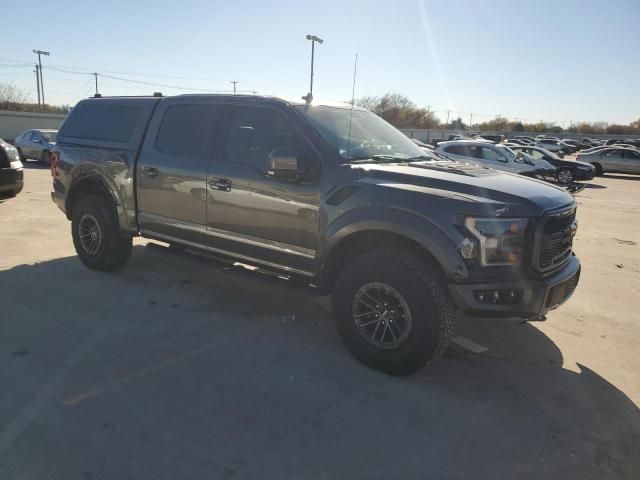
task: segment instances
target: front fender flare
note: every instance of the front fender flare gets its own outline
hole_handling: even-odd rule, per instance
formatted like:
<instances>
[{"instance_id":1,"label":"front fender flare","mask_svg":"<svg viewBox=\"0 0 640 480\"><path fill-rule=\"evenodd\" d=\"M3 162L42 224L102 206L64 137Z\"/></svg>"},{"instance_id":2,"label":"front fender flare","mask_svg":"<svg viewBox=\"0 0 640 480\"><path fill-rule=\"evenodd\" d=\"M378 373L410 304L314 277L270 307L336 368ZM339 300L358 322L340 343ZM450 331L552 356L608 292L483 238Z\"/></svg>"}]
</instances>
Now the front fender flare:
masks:
<instances>
[{"instance_id":1,"label":"front fender flare","mask_svg":"<svg viewBox=\"0 0 640 480\"><path fill-rule=\"evenodd\" d=\"M322 280L324 267L337 246L346 238L356 233L366 231L380 231L396 234L407 238L417 243L427 250L439 264L445 276L450 279L457 279L468 278L468 271L457 249L456 240L452 238L440 228L428 219L411 212L401 209L385 207L367 207L350 211L337 218L327 228L322 236L318 256L319 271L315 275Z\"/></svg>"}]
</instances>

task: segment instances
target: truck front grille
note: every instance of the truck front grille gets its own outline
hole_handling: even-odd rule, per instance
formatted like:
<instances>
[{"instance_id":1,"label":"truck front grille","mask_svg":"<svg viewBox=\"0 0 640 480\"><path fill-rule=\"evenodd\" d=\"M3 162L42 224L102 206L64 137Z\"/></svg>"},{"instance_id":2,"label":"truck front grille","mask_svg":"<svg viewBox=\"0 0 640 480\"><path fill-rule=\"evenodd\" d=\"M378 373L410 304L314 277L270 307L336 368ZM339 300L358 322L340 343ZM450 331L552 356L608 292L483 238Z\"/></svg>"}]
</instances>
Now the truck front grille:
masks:
<instances>
[{"instance_id":1,"label":"truck front grille","mask_svg":"<svg viewBox=\"0 0 640 480\"><path fill-rule=\"evenodd\" d=\"M576 211L575 207L570 210L543 218L542 225L537 229L534 247L533 265L535 269L541 272L549 272L561 266L569 260L572 254L572 249L573 237L575 233L575 223Z\"/></svg>"}]
</instances>

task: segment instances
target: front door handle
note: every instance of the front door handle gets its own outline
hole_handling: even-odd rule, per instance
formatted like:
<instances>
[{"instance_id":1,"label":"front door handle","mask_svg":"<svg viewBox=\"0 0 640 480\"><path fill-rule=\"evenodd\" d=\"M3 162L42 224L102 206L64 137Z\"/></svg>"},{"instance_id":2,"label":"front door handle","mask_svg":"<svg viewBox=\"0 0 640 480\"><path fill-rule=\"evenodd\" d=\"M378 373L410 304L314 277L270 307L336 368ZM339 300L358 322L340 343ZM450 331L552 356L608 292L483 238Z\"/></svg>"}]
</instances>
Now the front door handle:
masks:
<instances>
[{"instance_id":1,"label":"front door handle","mask_svg":"<svg viewBox=\"0 0 640 480\"><path fill-rule=\"evenodd\" d=\"M156 177L159 173L157 168L151 167L142 167L142 172L143 176L154 177Z\"/></svg>"},{"instance_id":2,"label":"front door handle","mask_svg":"<svg viewBox=\"0 0 640 480\"><path fill-rule=\"evenodd\" d=\"M231 180L223 178L213 178L209 180L209 184L210 188L221 191L227 192L231 190L231 186L232 184Z\"/></svg>"}]
</instances>

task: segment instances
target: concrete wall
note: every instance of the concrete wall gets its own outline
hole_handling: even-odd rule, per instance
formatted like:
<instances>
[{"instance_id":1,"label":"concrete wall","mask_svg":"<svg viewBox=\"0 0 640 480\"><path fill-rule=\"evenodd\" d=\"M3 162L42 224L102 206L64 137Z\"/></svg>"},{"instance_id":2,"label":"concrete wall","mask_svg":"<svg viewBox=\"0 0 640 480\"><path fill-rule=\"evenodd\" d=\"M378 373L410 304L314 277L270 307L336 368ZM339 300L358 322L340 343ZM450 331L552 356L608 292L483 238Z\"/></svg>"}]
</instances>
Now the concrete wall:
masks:
<instances>
[{"instance_id":1,"label":"concrete wall","mask_svg":"<svg viewBox=\"0 0 640 480\"><path fill-rule=\"evenodd\" d=\"M19 134L26 130L35 128L40 129L59 129L66 116L65 114L42 113L22 112L0 110L0 138L10 142L14 140Z\"/></svg>"},{"instance_id":2,"label":"concrete wall","mask_svg":"<svg viewBox=\"0 0 640 480\"><path fill-rule=\"evenodd\" d=\"M473 132L477 132L477 130L470 131L458 130L415 129L400 129L404 134L411 138L414 138L426 143L432 140L447 140L450 134L466 135ZM553 133L544 134L553 137L575 139L579 140L583 138L612 139L640 138L640 136L634 135L620 135L598 134L575 134L564 132L559 134ZM502 135L506 138L520 136L520 135L535 137L541 133L529 132L480 132L481 134Z\"/></svg>"}]
</instances>

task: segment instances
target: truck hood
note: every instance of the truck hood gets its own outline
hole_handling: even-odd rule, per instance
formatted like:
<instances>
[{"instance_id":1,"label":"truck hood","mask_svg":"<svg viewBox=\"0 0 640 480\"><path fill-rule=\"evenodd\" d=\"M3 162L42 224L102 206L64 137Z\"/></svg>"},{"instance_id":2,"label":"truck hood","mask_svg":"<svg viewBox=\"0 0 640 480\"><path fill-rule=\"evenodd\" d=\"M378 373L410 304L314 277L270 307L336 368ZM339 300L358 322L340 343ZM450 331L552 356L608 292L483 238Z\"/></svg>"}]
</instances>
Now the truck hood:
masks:
<instances>
[{"instance_id":1,"label":"truck hood","mask_svg":"<svg viewBox=\"0 0 640 480\"><path fill-rule=\"evenodd\" d=\"M372 183L385 188L401 189L441 197L457 198L472 203L482 204L484 212L488 206L490 211L500 211L506 216L530 216L539 215L546 211L567 206L574 202L573 198L566 190L547 183L515 174L505 173L471 164L448 161L427 161L396 164L374 164L352 165L357 171L362 183Z\"/></svg>"}]
</instances>

